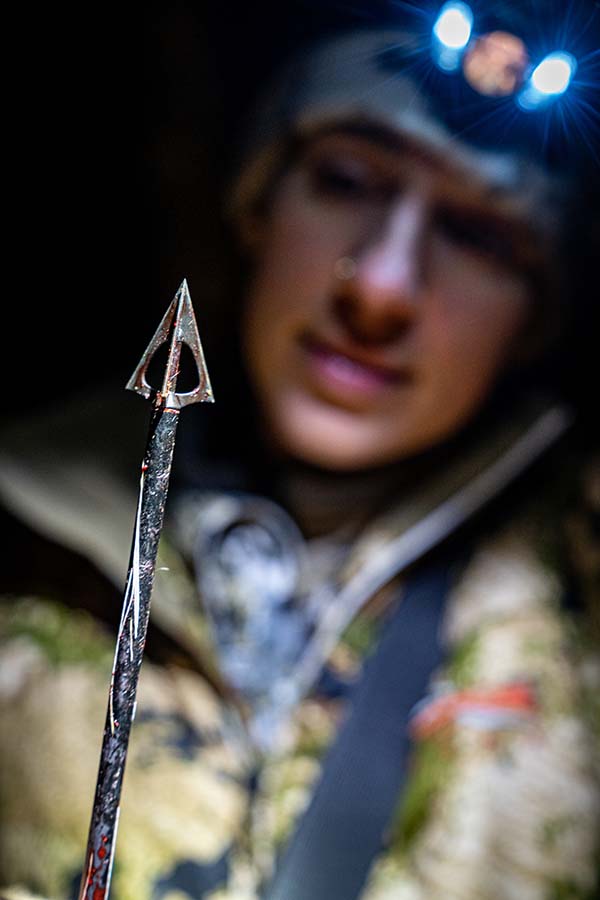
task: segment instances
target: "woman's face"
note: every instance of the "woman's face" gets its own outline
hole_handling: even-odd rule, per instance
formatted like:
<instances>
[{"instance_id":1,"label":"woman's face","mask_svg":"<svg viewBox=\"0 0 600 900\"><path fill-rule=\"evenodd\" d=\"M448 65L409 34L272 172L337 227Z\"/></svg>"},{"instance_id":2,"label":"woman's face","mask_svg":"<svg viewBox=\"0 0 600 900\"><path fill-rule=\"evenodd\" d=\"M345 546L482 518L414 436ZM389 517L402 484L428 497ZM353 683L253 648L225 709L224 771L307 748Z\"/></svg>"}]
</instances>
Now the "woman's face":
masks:
<instances>
[{"instance_id":1,"label":"woman's face","mask_svg":"<svg viewBox=\"0 0 600 900\"><path fill-rule=\"evenodd\" d=\"M448 438L478 410L514 348L527 316L529 301L526 280L517 263L519 218L490 186L450 161L404 146L397 137L361 134L342 129L313 138L278 183L262 226L243 325L244 353L269 438L285 454L331 470L359 470L399 460Z\"/></svg>"}]
</instances>

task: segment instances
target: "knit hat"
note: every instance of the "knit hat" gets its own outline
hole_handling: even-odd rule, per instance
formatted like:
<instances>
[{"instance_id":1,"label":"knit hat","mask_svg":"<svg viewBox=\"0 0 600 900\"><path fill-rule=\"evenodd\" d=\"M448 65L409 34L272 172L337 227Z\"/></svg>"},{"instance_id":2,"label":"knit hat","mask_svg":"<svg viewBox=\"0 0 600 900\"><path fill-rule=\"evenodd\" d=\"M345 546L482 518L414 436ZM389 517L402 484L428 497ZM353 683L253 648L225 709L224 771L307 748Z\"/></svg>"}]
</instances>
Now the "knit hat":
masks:
<instances>
[{"instance_id":1,"label":"knit hat","mask_svg":"<svg viewBox=\"0 0 600 900\"><path fill-rule=\"evenodd\" d=\"M325 41L291 61L278 76L257 106L242 151L239 172L230 195L229 211L234 221L240 222L255 208L285 164L290 141L307 138L325 129L352 123L378 126L400 134L445 156L452 155L463 169L472 170L502 187L518 191L521 197L534 199L536 218L547 232L557 228L557 197L562 196L562 183L535 159L522 127L516 128L513 141L491 134L485 124L470 134L464 122L469 115L476 118L491 101L488 97L471 99L470 108L457 111L451 107L465 103L464 90L456 92L457 84L432 76L430 59L427 78L422 73L422 38L407 31L386 29L348 33Z\"/></svg>"}]
</instances>

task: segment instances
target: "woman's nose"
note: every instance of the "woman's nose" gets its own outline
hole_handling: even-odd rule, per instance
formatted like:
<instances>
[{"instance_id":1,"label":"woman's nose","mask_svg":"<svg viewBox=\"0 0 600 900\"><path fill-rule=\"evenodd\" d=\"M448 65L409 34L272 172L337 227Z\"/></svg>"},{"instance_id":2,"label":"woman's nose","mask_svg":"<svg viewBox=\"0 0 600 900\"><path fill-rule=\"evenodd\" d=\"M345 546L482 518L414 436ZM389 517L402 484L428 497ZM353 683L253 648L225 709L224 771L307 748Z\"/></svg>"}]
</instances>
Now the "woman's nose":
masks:
<instances>
[{"instance_id":1,"label":"woman's nose","mask_svg":"<svg viewBox=\"0 0 600 900\"><path fill-rule=\"evenodd\" d=\"M352 256L352 272L340 297L346 320L365 339L381 340L394 337L398 329L403 329L416 313L419 293L421 287L425 239L428 219L427 202L422 191L409 190L395 200L367 232Z\"/></svg>"}]
</instances>

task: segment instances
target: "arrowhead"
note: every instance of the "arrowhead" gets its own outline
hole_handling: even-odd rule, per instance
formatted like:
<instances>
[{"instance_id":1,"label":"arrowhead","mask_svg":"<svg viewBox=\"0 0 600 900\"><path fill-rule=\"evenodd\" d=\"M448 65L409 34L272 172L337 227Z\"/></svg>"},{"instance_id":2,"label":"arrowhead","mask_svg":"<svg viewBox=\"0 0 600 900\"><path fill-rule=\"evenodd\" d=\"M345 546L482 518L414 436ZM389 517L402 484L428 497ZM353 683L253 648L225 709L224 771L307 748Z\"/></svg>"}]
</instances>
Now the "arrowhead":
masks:
<instances>
[{"instance_id":1,"label":"arrowhead","mask_svg":"<svg viewBox=\"0 0 600 900\"><path fill-rule=\"evenodd\" d=\"M167 408L178 409L197 402L214 402L214 399L186 279L184 279L138 365L125 387L148 399L156 392L146 381L146 374L152 358L160 346L171 340L171 345L161 393ZM186 344L191 351L197 368L199 382L194 390L186 392L176 392L176 385L182 343Z\"/></svg>"}]
</instances>

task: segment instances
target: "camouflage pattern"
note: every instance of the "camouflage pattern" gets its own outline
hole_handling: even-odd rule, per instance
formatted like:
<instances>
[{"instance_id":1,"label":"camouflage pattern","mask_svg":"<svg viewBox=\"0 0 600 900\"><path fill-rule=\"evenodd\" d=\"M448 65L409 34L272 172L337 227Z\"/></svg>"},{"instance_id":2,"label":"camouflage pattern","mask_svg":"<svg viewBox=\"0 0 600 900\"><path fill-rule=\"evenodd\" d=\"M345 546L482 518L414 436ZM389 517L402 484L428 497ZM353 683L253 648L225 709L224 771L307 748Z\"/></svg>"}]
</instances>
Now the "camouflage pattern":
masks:
<instances>
[{"instance_id":1,"label":"camouflage pattern","mask_svg":"<svg viewBox=\"0 0 600 900\"><path fill-rule=\"evenodd\" d=\"M599 710L600 658L590 616L573 615L564 607L564 565L546 505L539 502L515 521L481 537L466 566L457 565L443 629L449 657L411 720L414 748L407 793L369 875L361 900L580 900L594 897L600 830ZM155 617L187 653L185 665L144 662L123 798L112 892L113 900L257 900L311 796L326 751L345 712L349 694L386 620L390 585L401 598L401 574L368 599L322 644L324 657L318 675L295 703L286 707L267 747L258 745L251 728L253 710L242 696L221 689L210 628L185 561L189 550L180 534L185 512L161 545ZM76 896L93 793L113 647L111 634L85 611L68 610L46 597L9 598L0 608L0 715L3 736L0 748L0 896L7 900L66 900ZM338 594L361 576L380 550L470 476L463 458L461 474L445 472L444 482L419 491L418 510L402 505L371 522L332 569ZM585 584L593 584L593 558L579 539L576 546L587 562ZM571 519L571 530L580 536L587 529L581 517ZM311 542L305 548L310 569Z\"/></svg>"}]
</instances>

